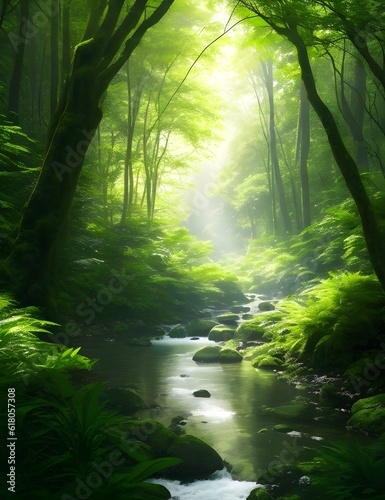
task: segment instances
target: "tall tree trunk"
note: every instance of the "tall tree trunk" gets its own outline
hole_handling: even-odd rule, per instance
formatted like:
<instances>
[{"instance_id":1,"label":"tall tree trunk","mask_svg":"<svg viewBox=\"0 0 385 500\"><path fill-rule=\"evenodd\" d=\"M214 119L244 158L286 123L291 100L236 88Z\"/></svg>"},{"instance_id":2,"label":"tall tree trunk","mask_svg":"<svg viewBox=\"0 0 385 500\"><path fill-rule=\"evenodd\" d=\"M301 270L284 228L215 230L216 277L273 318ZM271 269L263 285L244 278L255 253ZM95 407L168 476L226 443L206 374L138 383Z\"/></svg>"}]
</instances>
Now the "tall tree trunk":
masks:
<instances>
[{"instance_id":1,"label":"tall tree trunk","mask_svg":"<svg viewBox=\"0 0 385 500\"><path fill-rule=\"evenodd\" d=\"M70 71L71 65L71 42L70 19L70 5L66 2L62 8L62 54L61 69L62 81L64 81Z\"/></svg>"},{"instance_id":2,"label":"tall tree trunk","mask_svg":"<svg viewBox=\"0 0 385 500\"><path fill-rule=\"evenodd\" d=\"M21 86L23 63L24 59L25 45L27 40L25 31L29 24L29 0L20 0L20 20L18 37L13 44L15 51L15 59L12 74L10 80L8 107L12 120L17 124L19 123L19 109Z\"/></svg>"},{"instance_id":3,"label":"tall tree trunk","mask_svg":"<svg viewBox=\"0 0 385 500\"><path fill-rule=\"evenodd\" d=\"M270 61L262 64L269 103L269 132L271 157L277 191L284 230L288 234L292 234L292 225L286 199L286 196L282 179L279 163L277 149L277 143L275 127L275 114L274 99L273 76L272 62Z\"/></svg>"},{"instance_id":4,"label":"tall tree trunk","mask_svg":"<svg viewBox=\"0 0 385 500\"><path fill-rule=\"evenodd\" d=\"M302 80L300 92L299 133L298 131L299 138L300 149L299 160L299 166L301 185L302 213L302 218L303 228L310 226L311 222L310 195L308 168L308 160L310 149L310 117L309 102L305 86Z\"/></svg>"},{"instance_id":5,"label":"tall tree trunk","mask_svg":"<svg viewBox=\"0 0 385 500\"><path fill-rule=\"evenodd\" d=\"M75 54L71 77L64 89L55 114L50 122L46 152L39 178L30 198L23 211L15 247L10 259L18 298L30 304L46 305L48 315L54 314L55 302L54 263L60 237L67 222L72 202L86 153L102 117L99 101L113 78L126 62L148 29L160 20L172 4L174 0L163 0L148 17L143 18L147 2L136 0L118 26L124 4L123 0L109 3L105 12L105 2L98 2L93 6L86 34L96 23L98 27L96 32L89 33L92 37L77 46Z\"/></svg>"},{"instance_id":6,"label":"tall tree trunk","mask_svg":"<svg viewBox=\"0 0 385 500\"><path fill-rule=\"evenodd\" d=\"M130 66L128 60L126 65L127 77L127 94L128 100L127 111L127 133L126 150L124 172L124 188L122 213L120 222L121 226L125 223L129 209L132 207L134 198L134 180L133 163L132 159L133 155L133 141L137 117L139 112L142 90L143 90L140 84L138 86L136 95L134 97L132 94L130 75Z\"/></svg>"},{"instance_id":7,"label":"tall tree trunk","mask_svg":"<svg viewBox=\"0 0 385 500\"><path fill-rule=\"evenodd\" d=\"M366 90L366 74L364 69L358 61L354 60L354 82L351 86L351 94L350 103L345 91L346 82L345 77L345 67L346 53L344 50L342 62L342 70L340 73L340 96L341 100L340 109L341 113L351 132L354 141L355 149L355 158L361 172L369 171L369 160L367 151L365 146L364 129L365 112ZM335 73L337 72L334 60L331 56ZM338 91L337 96L338 99Z\"/></svg>"},{"instance_id":8,"label":"tall tree trunk","mask_svg":"<svg viewBox=\"0 0 385 500\"><path fill-rule=\"evenodd\" d=\"M59 11L58 0L51 0L51 9L50 24L51 28L50 39L50 116L53 116L57 106L59 78L59 18L58 13Z\"/></svg>"},{"instance_id":9,"label":"tall tree trunk","mask_svg":"<svg viewBox=\"0 0 385 500\"><path fill-rule=\"evenodd\" d=\"M309 101L320 119L325 130L335 159L358 210L368 251L373 268L382 286L385 291L385 262L383 257L385 253L385 234L381 229L373 206L361 179L358 166L348 150L342 138L337 124L330 110L318 93L306 46L302 38L297 31L295 22L290 20L290 29L275 27L276 31L289 39L296 47L303 80L307 93Z\"/></svg>"},{"instance_id":10,"label":"tall tree trunk","mask_svg":"<svg viewBox=\"0 0 385 500\"><path fill-rule=\"evenodd\" d=\"M354 88L351 94L351 105L352 113L358 126L359 134L357 138L355 137L356 160L362 172L363 171L369 171L369 162L368 153L365 144L364 133L365 111L366 93L367 91L366 86L367 82L365 70L360 62L356 60L355 65L355 79Z\"/></svg>"}]
</instances>

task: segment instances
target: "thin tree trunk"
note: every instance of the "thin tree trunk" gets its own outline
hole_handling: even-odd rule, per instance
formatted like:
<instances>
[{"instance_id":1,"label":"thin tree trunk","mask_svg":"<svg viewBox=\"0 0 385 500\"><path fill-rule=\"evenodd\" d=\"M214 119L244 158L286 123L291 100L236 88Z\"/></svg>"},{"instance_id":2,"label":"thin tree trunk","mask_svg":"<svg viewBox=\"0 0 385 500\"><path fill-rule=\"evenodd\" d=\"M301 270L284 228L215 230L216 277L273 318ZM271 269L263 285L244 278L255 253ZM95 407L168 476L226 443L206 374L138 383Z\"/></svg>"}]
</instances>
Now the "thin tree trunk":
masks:
<instances>
[{"instance_id":1,"label":"thin tree trunk","mask_svg":"<svg viewBox=\"0 0 385 500\"><path fill-rule=\"evenodd\" d=\"M309 178L307 165L310 151L310 118L309 101L306 93L306 89L302 80L301 84L300 95L299 131L300 153L299 167L301 184L302 214L302 218L303 228L310 226L311 222L310 193Z\"/></svg>"},{"instance_id":2,"label":"thin tree trunk","mask_svg":"<svg viewBox=\"0 0 385 500\"><path fill-rule=\"evenodd\" d=\"M62 12L62 66L61 64L62 82L66 79L71 67L71 42L70 19L70 6L67 2L63 5Z\"/></svg>"},{"instance_id":3,"label":"thin tree trunk","mask_svg":"<svg viewBox=\"0 0 385 500\"><path fill-rule=\"evenodd\" d=\"M51 28L50 39L50 116L54 115L57 105L59 78L59 18L58 14L59 10L58 3L59 0L51 0L51 15L50 24Z\"/></svg>"},{"instance_id":4,"label":"thin tree trunk","mask_svg":"<svg viewBox=\"0 0 385 500\"><path fill-rule=\"evenodd\" d=\"M14 45L15 49L15 59L12 74L10 80L8 108L12 121L17 124L19 123L19 112L20 98L22 74L26 40L25 33L26 26L29 22L29 0L20 0L20 19L18 39L16 45Z\"/></svg>"},{"instance_id":5,"label":"thin tree trunk","mask_svg":"<svg viewBox=\"0 0 385 500\"><path fill-rule=\"evenodd\" d=\"M268 96L269 104L269 112L270 116L269 125L270 146L272 163L278 195L280 208L284 230L288 234L292 234L292 225L286 199L286 196L282 179L277 152L277 143L275 127L275 113L274 100L273 77L273 73L272 62L271 61L262 64Z\"/></svg>"}]
</instances>

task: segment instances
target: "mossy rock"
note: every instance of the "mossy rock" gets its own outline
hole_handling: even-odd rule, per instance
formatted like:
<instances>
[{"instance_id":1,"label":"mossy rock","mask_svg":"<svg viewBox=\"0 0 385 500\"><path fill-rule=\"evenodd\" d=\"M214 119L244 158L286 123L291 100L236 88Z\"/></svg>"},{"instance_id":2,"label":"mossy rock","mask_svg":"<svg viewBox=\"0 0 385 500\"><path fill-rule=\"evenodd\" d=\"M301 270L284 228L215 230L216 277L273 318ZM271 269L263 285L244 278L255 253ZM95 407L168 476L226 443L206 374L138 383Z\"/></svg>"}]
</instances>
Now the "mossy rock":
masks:
<instances>
[{"instance_id":1,"label":"mossy rock","mask_svg":"<svg viewBox=\"0 0 385 500\"><path fill-rule=\"evenodd\" d=\"M243 323L238 326L235 332L234 336L237 340L248 341L257 340L261 340L266 330L259 325L260 321L252 320Z\"/></svg>"},{"instance_id":2,"label":"mossy rock","mask_svg":"<svg viewBox=\"0 0 385 500\"><path fill-rule=\"evenodd\" d=\"M276 432L287 433L293 431L293 428L286 424L278 424L273 426L273 430L278 431Z\"/></svg>"},{"instance_id":3,"label":"mossy rock","mask_svg":"<svg viewBox=\"0 0 385 500\"><path fill-rule=\"evenodd\" d=\"M139 393L133 389L127 388L110 388L106 390L106 394L109 402L109 406L120 412L124 414L132 415L133 414L140 409L146 408L147 406Z\"/></svg>"},{"instance_id":4,"label":"mossy rock","mask_svg":"<svg viewBox=\"0 0 385 500\"><path fill-rule=\"evenodd\" d=\"M187 333L185 327L182 325L177 325L170 330L168 334L170 338L183 338L187 337Z\"/></svg>"},{"instance_id":5,"label":"mossy rock","mask_svg":"<svg viewBox=\"0 0 385 500\"><path fill-rule=\"evenodd\" d=\"M174 467L169 471L168 475L178 479L195 479L207 477L218 470L222 470L224 466L223 460L215 450L204 441L192 435L183 435L178 437L167 450L167 456L180 458L184 462Z\"/></svg>"},{"instance_id":6,"label":"mossy rock","mask_svg":"<svg viewBox=\"0 0 385 500\"><path fill-rule=\"evenodd\" d=\"M219 354L221 350L221 346L205 346L198 350L193 356L193 361L204 363L217 362L219 361Z\"/></svg>"},{"instance_id":7,"label":"mossy rock","mask_svg":"<svg viewBox=\"0 0 385 500\"><path fill-rule=\"evenodd\" d=\"M374 410L380 407L385 407L385 393L374 396L360 399L354 403L351 409L352 414L356 413L363 410L372 409Z\"/></svg>"},{"instance_id":8,"label":"mossy rock","mask_svg":"<svg viewBox=\"0 0 385 500\"><path fill-rule=\"evenodd\" d=\"M219 362L224 363L232 363L244 361L242 356L239 352L234 349L226 347L222 349L221 349L219 353Z\"/></svg>"},{"instance_id":9,"label":"mossy rock","mask_svg":"<svg viewBox=\"0 0 385 500\"><path fill-rule=\"evenodd\" d=\"M209 333L214 326L218 325L218 322L212 320L206 319L197 319L189 322L186 326L186 331L189 337L190 336L207 337Z\"/></svg>"},{"instance_id":10,"label":"mossy rock","mask_svg":"<svg viewBox=\"0 0 385 500\"><path fill-rule=\"evenodd\" d=\"M125 429L127 438L136 441L141 441L151 448L154 458L159 458L169 456L167 453L169 448L179 437L172 431L163 426L161 423L151 419L144 419L142 420L131 420L126 423Z\"/></svg>"},{"instance_id":11,"label":"mossy rock","mask_svg":"<svg viewBox=\"0 0 385 500\"><path fill-rule=\"evenodd\" d=\"M221 341L227 341L233 338L234 337L235 329L230 326L226 325L216 325L211 330L208 336L208 339L214 341L218 342Z\"/></svg>"},{"instance_id":12,"label":"mossy rock","mask_svg":"<svg viewBox=\"0 0 385 500\"><path fill-rule=\"evenodd\" d=\"M379 394L379 395L361 399L354 403L351 410L352 411L352 415L347 423L347 427L352 427L363 432L375 435L379 435L385 432L385 394Z\"/></svg>"},{"instance_id":13,"label":"mossy rock","mask_svg":"<svg viewBox=\"0 0 385 500\"><path fill-rule=\"evenodd\" d=\"M236 305L230 308L230 310L231 312L236 314L247 313L250 311L250 307L241 305Z\"/></svg>"},{"instance_id":14,"label":"mossy rock","mask_svg":"<svg viewBox=\"0 0 385 500\"><path fill-rule=\"evenodd\" d=\"M282 367L284 363L282 360L277 357L267 354L263 354L258 356L253 360L252 365L254 368L269 369L273 369L282 368Z\"/></svg>"},{"instance_id":15,"label":"mossy rock","mask_svg":"<svg viewBox=\"0 0 385 500\"><path fill-rule=\"evenodd\" d=\"M264 487L260 487L253 490L252 490L247 498L247 500L272 500L273 498L269 493Z\"/></svg>"},{"instance_id":16,"label":"mossy rock","mask_svg":"<svg viewBox=\"0 0 385 500\"><path fill-rule=\"evenodd\" d=\"M292 404L282 405L277 407L271 408L265 408L263 411L264 414L274 415L279 418L297 422L313 420L312 419L315 413L315 409L314 406L306 403L290 403Z\"/></svg>"},{"instance_id":17,"label":"mossy rock","mask_svg":"<svg viewBox=\"0 0 385 500\"><path fill-rule=\"evenodd\" d=\"M273 311L275 310L275 306L269 302L261 302L258 306L259 310L263 312L268 311Z\"/></svg>"},{"instance_id":18,"label":"mossy rock","mask_svg":"<svg viewBox=\"0 0 385 500\"><path fill-rule=\"evenodd\" d=\"M230 313L224 313L226 314L222 314L217 317L217 321L224 324L236 324L239 319L239 315L238 314Z\"/></svg>"}]
</instances>

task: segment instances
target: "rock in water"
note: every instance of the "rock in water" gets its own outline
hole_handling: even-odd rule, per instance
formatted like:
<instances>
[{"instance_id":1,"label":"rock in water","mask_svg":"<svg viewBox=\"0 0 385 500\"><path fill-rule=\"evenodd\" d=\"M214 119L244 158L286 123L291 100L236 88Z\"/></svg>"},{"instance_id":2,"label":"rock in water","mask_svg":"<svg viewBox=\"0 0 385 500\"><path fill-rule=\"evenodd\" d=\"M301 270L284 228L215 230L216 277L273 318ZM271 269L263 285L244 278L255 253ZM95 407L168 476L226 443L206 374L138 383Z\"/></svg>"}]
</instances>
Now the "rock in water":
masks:
<instances>
[{"instance_id":1,"label":"rock in water","mask_svg":"<svg viewBox=\"0 0 385 500\"><path fill-rule=\"evenodd\" d=\"M214 326L218 324L216 321L205 319L197 319L191 321L186 325L186 329L188 336L194 336L207 337L210 331Z\"/></svg>"},{"instance_id":2,"label":"rock in water","mask_svg":"<svg viewBox=\"0 0 385 500\"><path fill-rule=\"evenodd\" d=\"M242 356L239 352L234 349L230 348L222 348L219 354L219 362L224 363L231 363L244 361Z\"/></svg>"},{"instance_id":3,"label":"rock in water","mask_svg":"<svg viewBox=\"0 0 385 500\"><path fill-rule=\"evenodd\" d=\"M200 390L194 391L193 394L196 397L206 398L210 398L211 396L210 392L206 390L202 389Z\"/></svg>"},{"instance_id":4,"label":"rock in water","mask_svg":"<svg viewBox=\"0 0 385 500\"><path fill-rule=\"evenodd\" d=\"M269 302L261 302L258 306L259 310L264 312L265 311L271 311L275 310L275 306Z\"/></svg>"},{"instance_id":5,"label":"rock in water","mask_svg":"<svg viewBox=\"0 0 385 500\"><path fill-rule=\"evenodd\" d=\"M219 354L221 350L221 346L205 346L198 350L193 356L193 361L204 363L217 362L219 361Z\"/></svg>"},{"instance_id":6,"label":"rock in water","mask_svg":"<svg viewBox=\"0 0 385 500\"><path fill-rule=\"evenodd\" d=\"M225 341L229 340L234 337L235 328L230 326L222 325L218 325L211 329L207 339L218 342L219 341Z\"/></svg>"},{"instance_id":7,"label":"rock in water","mask_svg":"<svg viewBox=\"0 0 385 500\"><path fill-rule=\"evenodd\" d=\"M183 463L172 468L169 473L171 477L187 479L194 479L202 477L206 477L218 470L222 470L224 466L223 460L215 450L204 441L194 436L186 434L179 437L167 450L167 456L176 457L182 459Z\"/></svg>"},{"instance_id":8,"label":"rock in water","mask_svg":"<svg viewBox=\"0 0 385 500\"><path fill-rule=\"evenodd\" d=\"M170 338L183 338L187 337L187 333L185 327L181 325L177 325L170 330L168 335L169 335Z\"/></svg>"}]
</instances>

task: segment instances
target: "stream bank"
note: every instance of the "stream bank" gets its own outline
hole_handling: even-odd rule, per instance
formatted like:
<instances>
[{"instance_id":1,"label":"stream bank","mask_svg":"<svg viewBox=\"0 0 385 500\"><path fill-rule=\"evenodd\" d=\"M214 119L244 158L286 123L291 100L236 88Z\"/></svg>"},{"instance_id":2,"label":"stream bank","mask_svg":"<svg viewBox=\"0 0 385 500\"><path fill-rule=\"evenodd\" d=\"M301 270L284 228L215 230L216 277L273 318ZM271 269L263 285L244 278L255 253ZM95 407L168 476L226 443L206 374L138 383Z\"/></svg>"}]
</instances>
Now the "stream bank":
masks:
<instances>
[{"instance_id":1,"label":"stream bank","mask_svg":"<svg viewBox=\"0 0 385 500\"><path fill-rule=\"evenodd\" d=\"M179 432L193 435L204 440L216 450L230 467L232 477L221 477L222 482L241 481L256 484L257 479L272 465L288 466L298 461L312 458L315 449L324 444L342 440L350 441L355 439L345 428L347 416L342 409L325 412L318 402L319 398L316 389L304 384L289 384L278 377L276 371L256 369L247 361L240 363L197 363L192 360L194 353L201 347L218 344L206 337L194 337L173 338L167 335L151 341L151 346L139 345L133 346L130 342L125 345L113 337L85 337L82 342L84 355L101 359L95 367L97 377L101 380L108 380L110 387L135 388L143 397L148 407L137 411L136 416L142 419L152 418L166 426L176 425ZM269 408L289 406L295 401L312 408L312 416L300 415L288 420L282 415L271 412ZM262 299L254 297L250 303L246 318L239 316L238 324L258 313ZM228 311L205 311L205 316L215 320ZM203 398L193 396L196 390L207 390L211 397ZM177 492L180 485L170 482ZM173 327L162 325L169 333ZM185 490L181 498L189 498ZM196 489L197 483L191 488Z\"/></svg>"}]
</instances>

